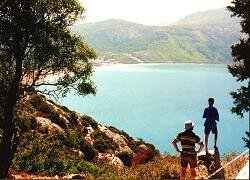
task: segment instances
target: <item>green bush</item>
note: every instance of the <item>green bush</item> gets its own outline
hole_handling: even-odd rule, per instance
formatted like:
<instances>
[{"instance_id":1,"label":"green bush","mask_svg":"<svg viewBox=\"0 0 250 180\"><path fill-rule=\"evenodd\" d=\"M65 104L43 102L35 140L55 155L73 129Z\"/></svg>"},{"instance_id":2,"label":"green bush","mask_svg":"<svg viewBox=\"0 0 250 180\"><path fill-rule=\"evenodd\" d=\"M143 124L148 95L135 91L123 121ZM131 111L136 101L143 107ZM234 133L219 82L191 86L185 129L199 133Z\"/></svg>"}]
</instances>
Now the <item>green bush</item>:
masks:
<instances>
[{"instance_id":1,"label":"green bush","mask_svg":"<svg viewBox=\"0 0 250 180\"><path fill-rule=\"evenodd\" d=\"M37 110L43 113L43 117L44 116L48 118L54 123L55 123L60 126L60 127L64 129L68 128L68 127L65 121L61 118L59 113L54 109L54 107L46 102L46 98L43 96L39 95L35 95L31 98L30 102L36 110ZM50 103L55 104L54 102L50 100L49 102L52 102Z\"/></svg>"},{"instance_id":2,"label":"green bush","mask_svg":"<svg viewBox=\"0 0 250 180\"><path fill-rule=\"evenodd\" d=\"M110 126L106 128L110 129L109 130L113 132L124 136L125 138L126 141L127 139L127 143L130 142L134 141L134 139L128 135L125 131L117 129L116 127Z\"/></svg>"},{"instance_id":3,"label":"green bush","mask_svg":"<svg viewBox=\"0 0 250 180\"><path fill-rule=\"evenodd\" d=\"M93 145L95 149L99 150L97 151L104 153L102 152L107 152L109 150L115 150L119 147L118 146L113 140L114 139L109 138L106 134L99 130L96 130L93 135L95 140Z\"/></svg>"},{"instance_id":4,"label":"green bush","mask_svg":"<svg viewBox=\"0 0 250 180\"><path fill-rule=\"evenodd\" d=\"M92 162L95 158L98 152L94 149L92 145L91 145L87 142L86 141L82 141L80 144L80 149L84 154L84 159L87 161Z\"/></svg>"},{"instance_id":5,"label":"green bush","mask_svg":"<svg viewBox=\"0 0 250 180\"><path fill-rule=\"evenodd\" d=\"M98 123L91 117L86 115L82 115L84 116L81 116L81 124L85 126L89 126L90 125L95 129L97 129L98 125Z\"/></svg>"},{"instance_id":6,"label":"green bush","mask_svg":"<svg viewBox=\"0 0 250 180\"><path fill-rule=\"evenodd\" d=\"M24 119L25 118L15 118L15 126L18 127L21 132L26 132L32 129L35 129L37 125L37 121L35 116L31 115L31 117L28 117Z\"/></svg>"},{"instance_id":7,"label":"green bush","mask_svg":"<svg viewBox=\"0 0 250 180\"><path fill-rule=\"evenodd\" d=\"M98 176L106 172L103 169L93 164L86 162L83 157L74 151L74 147L68 147L68 145L76 145L74 139L74 143L69 144L67 141L67 145L63 144L66 142L61 141L60 136L63 134L53 135L43 135L39 134L25 133L21 143L16 154L15 155L12 166L14 170L21 171L44 174L45 175L63 175L75 173L84 173L88 172L94 176ZM66 137L66 139L72 139L70 138ZM67 134L64 136L68 136Z\"/></svg>"},{"instance_id":8,"label":"green bush","mask_svg":"<svg viewBox=\"0 0 250 180\"><path fill-rule=\"evenodd\" d=\"M68 127L64 120L61 118L59 113L57 112L52 112L46 116L53 122L54 123L55 123L61 127L61 128L65 129L69 128Z\"/></svg>"},{"instance_id":9,"label":"green bush","mask_svg":"<svg viewBox=\"0 0 250 180\"><path fill-rule=\"evenodd\" d=\"M46 104L46 100L44 96L39 95L35 95L31 98L30 102L36 110L43 112L45 115L46 116L50 115L50 114L55 111L53 111L53 106L47 103Z\"/></svg>"},{"instance_id":10,"label":"green bush","mask_svg":"<svg viewBox=\"0 0 250 180\"><path fill-rule=\"evenodd\" d=\"M100 152L103 153L107 151L108 149L109 151L109 147L105 140L103 138L99 138L95 140L93 145L95 149L96 149Z\"/></svg>"}]
</instances>

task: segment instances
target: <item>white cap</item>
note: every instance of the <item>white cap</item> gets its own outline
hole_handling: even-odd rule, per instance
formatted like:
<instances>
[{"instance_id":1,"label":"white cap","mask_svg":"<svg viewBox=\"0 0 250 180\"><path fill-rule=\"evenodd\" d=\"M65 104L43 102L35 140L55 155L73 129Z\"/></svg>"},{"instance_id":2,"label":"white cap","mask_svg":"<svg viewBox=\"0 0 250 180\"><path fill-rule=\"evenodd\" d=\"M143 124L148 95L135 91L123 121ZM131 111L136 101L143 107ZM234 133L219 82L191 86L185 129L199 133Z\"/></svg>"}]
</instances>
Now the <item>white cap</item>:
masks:
<instances>
[{"instance_id":1,"label":"white cap","mask_svg":"<svg viewBox=\"0 0 250 180\"><path fill-rule=\"evenodd\" d=\"M186 122L185 120L184 127L184 128L188 130L189 129L193 128L195 124L195 122L194 124L191 120L187 120Z\"/></svg>"}]
</instances>

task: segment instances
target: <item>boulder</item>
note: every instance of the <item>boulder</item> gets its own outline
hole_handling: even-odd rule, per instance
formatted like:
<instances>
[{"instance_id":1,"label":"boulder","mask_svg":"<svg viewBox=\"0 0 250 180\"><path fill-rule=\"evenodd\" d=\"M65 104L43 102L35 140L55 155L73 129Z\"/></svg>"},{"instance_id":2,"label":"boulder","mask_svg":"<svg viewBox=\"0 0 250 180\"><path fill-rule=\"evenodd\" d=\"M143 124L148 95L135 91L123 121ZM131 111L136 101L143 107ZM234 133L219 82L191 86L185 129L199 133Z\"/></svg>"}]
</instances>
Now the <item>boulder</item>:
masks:
<instances>
[{"instance_id":1,"label":"boulder","mask_svg":"<svg viewBox=\"0 0 250 180\"><path fill-rule=\"evenodd\" d=\"M198 168L200 171L205 169L208 172L205 174L210 175L211 175L220 168L221 168L221 164L219 150L217 149L213 150L209 150L209 151L207 154L205 151L201 151L203 152L197 154L198 162ZM220 171L214 174L211 178L215 178L215 179L219 178L220 179L224 179L224 169L221 169Z\"/></svg>"},{"instance_id":2,"label":"boulder","mask_svg":"<svg viewBox=\"0 0 250 180\"><path fill-rule=\"evenodd\" d=\"M69 174L71 175L63 176L62 179L86 179L86 177L84 175L80 174Z\"/></svg>"}]
</instances>

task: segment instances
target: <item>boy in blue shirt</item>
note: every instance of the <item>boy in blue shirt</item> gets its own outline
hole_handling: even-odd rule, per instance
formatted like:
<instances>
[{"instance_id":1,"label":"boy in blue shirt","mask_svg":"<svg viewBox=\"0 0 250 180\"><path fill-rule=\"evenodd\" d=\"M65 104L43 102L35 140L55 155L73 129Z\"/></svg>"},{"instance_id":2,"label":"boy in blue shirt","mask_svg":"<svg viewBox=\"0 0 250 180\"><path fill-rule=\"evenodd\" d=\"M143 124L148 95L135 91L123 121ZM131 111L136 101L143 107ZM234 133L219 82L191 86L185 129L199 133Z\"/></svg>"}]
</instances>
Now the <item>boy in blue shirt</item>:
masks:
<instances>
[{"instance_id":1,"label":"boy in blue shirt","mask_svg":"<svg viewBox=\"0 0 250 180\"><path fill-rule=\"evenodd\" d=\"M205 149L207 154L208 152L208 138L211 130L214 135L214 148L217 149L217 140L218 134L216 121L219 121L219 114L216 108L214 106L213 108L214 100L213 98L209 98L208 101L209 106L206 108L205 109L203 114L203 118L206 118L204 125L205 127Z\"/></svg>"}]
</instances>

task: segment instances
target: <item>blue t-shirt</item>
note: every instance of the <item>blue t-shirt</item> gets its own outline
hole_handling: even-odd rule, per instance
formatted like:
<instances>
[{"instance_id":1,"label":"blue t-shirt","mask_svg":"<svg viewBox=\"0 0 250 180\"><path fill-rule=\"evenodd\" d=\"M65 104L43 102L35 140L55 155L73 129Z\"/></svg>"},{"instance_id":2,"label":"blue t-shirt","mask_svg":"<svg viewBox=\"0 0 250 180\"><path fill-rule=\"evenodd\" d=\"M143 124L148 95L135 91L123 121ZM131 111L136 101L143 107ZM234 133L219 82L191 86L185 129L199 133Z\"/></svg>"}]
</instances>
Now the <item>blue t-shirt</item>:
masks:
<instances>
[{"instance_id":1,"label":"blue t-shirt","mask_svg":"<svg viewBox=\"0 0 250 180\"><path fill-rule=\"evenodd\" d=\"M206 118L204 125L206 128L210 128L212 129L217 127L216 125L216 121L219 121L219 114L216 108L212 106L208 106L210 107L205 108L203 115L203 118Z\"/></svg>"}]
</instances>

